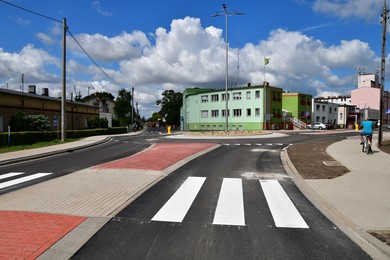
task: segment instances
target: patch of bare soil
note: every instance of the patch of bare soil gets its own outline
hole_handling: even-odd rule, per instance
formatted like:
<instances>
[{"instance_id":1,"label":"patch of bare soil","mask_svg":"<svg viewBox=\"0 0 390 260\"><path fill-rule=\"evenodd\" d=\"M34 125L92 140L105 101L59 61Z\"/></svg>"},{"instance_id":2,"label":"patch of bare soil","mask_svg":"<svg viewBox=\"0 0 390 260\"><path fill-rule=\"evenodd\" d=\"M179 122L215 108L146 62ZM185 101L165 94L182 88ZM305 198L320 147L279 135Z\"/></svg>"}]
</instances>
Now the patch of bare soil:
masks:
<instances>
[{"instance_id":1,"label":"patch of bare soil","mask_svg":"<svg viewBox=\"0 0 390 260\"><path fill-rule=\"evenodd\" d=\"M380 150L386 153L390 154L390 140L383 140L382 144L383 145L379 147Z\"/></svg>"},{"instance_id":2,"label":"patch of bare soil","mask_svg":"<svg viewBox=\"0 0 390 260\"><path fill-rule=\"evenodd\" d=\"M377 230L373 231L369 231L367 232L376 238L383 242L387 245L390 246L390 230Z\"/></svg>"},{"instance_id":3,"label":"patch of bare soil","mask_svg":"<svg viewBox=\"0 0 390 260\"><path fill-rule=\"evenodd\" d=\"M326 152L326 148L330 145L336 141L320 141L318 142L309 142L305 143L295 144L289 147L287 151L291 162L304 179L330 179L338 177L343 175L349 171L346 167L340 164L336 161L329 155Z\"/></svg>"}]
</instances>

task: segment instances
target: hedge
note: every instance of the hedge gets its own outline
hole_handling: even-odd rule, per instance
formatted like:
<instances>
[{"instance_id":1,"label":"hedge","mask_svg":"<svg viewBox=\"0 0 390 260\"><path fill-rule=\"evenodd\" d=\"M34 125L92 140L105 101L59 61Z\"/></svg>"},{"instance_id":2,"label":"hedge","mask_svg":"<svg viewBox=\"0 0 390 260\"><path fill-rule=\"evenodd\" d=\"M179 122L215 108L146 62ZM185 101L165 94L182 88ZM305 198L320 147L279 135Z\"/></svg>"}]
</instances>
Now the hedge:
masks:
<instances>
[{"instance_id":1,"label":"hedge","mask_svg":"<svg viewBox=\"0 0 390 260\"><path fill-rule=\"evenodd\" d=\"M27 132L11 132L9 137L10 143L8 143L8 132L0 132L0 147L14 146L21 145L29 145L40 142L49 142L61 137L61 134L56 131L38 131L34 132L31 131ZM77 139L91 136L102 135L109 135L127 133L127 127L116 127L112 128L93 129L83 130L66 130L66 139Z\"/></svg>"}]
</instances>

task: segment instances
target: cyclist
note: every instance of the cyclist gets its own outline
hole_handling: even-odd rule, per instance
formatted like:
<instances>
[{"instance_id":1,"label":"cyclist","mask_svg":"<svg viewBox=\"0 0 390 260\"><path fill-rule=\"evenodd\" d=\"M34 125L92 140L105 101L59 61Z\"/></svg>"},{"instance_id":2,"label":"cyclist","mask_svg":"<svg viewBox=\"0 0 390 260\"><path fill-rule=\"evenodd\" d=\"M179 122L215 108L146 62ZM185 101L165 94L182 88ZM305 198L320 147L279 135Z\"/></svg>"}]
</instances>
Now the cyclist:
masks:
<instances>
[{"instance_id":1,"label":"cyclist","mask_svg":"<svg viewBox=\"0 0 390 260\"><path fill-rule=\"evenodd\" d=\"M369 117L366 117L365 119L360 125L362 129L362 131L360 133L360 139L361 143L359 144L363 144L363 136L366 135L369 139L371 143L372 141L372 136L373 132L374 124L373 122L369 120Z\"/></svg>"}]
</instances>

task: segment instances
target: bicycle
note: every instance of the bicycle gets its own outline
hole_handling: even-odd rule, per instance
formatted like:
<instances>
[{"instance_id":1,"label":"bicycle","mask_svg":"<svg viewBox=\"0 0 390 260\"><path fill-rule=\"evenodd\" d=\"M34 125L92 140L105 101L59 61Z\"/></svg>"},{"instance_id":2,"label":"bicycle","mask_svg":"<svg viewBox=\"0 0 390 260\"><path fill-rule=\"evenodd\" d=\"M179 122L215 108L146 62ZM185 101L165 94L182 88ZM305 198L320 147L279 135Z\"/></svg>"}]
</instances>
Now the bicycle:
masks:
<instances>
[{"instance_id":1,"label":"bicycle","mask_svg":"<svg viewBox=\"0 0 390 260\"><path fill-rule=\"evenodd\" d=\"M366 154L368 155L369 153L373 154L373 152L371 148L371 138L369 138L369 135L363 135L363 141L362 152L368 153Z\"/></svg>"}]
</instances>

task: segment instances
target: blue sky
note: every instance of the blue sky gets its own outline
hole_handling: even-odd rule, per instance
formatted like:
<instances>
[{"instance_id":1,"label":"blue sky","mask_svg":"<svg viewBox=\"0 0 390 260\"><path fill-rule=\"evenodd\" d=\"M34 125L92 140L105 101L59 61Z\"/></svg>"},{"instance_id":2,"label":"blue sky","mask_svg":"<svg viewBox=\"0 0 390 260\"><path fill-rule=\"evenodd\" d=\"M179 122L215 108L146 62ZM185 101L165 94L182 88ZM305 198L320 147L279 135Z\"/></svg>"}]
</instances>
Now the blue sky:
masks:
<instances>
[{"instance_id":1,"label":"blue sky","mask_svg":"<svg viewBox=\"0 0 390 260\"><path fill-rule=\"evenodd\" d=\"M48 87L51 96L58 96L61 89L61 22L62 18L66 18L70 32L97 63L115 82L103 74L86 56L68 34L67 43L67 94L70 99L70 92L80 92L84 96L95 91L111 92L115 96L120 88L135 89L135 99L139 101L140 113L147 118L160 109L154 104L164 90L182 91L187 87L225 88L225 17L211 17L214 13L222 12L222 3L226 4L229 12L239 11L245 14L229 16L229 85L262 84L264 77L271 85L293 92L303 92L314 96L347 95L356 87L358 67L368 72L375 72L380 65L381 45L381 31L380 16L383 0L287 0L265 1L228 1L222 2L202 0L194 1L153 0L145 1L72 0L62 1L36 0L8 0L7 2L46 16L50 19L25 11L0 1L0 34L0 87L19 90L23 72L26 85L35 84L39 90ZM270 62L264 71L263 57L270 57Z\"/></svg>"}]
</instances>

